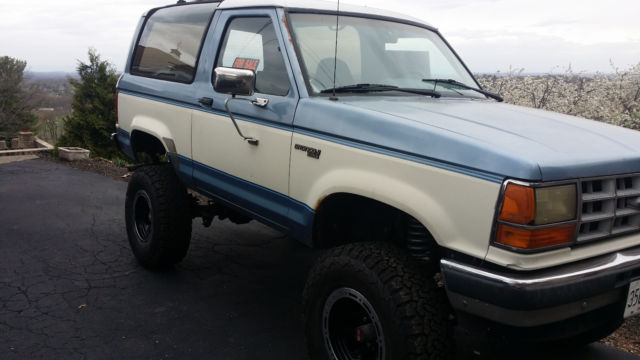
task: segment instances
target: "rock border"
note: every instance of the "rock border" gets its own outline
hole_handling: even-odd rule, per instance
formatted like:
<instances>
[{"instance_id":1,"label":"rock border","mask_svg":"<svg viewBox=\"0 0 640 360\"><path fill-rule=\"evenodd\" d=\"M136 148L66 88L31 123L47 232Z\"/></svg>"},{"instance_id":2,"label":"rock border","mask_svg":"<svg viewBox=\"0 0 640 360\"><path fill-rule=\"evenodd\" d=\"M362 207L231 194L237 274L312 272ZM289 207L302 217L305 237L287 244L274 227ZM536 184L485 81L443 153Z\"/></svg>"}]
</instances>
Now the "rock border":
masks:
<instances>
[{"instance_id":1,"label":"rock border","mask_svg":"<svg viewBox=\"0 0 640 360\"><path fill-rule=\"evenodd\" d=\"M54 150L54 146L39 138L35 136L36 148L17 149L11 150L4 150L0 151L0 156L5 156L26 155L33 155L41 153L50 153Z\"/></svg>"}]
</instances>

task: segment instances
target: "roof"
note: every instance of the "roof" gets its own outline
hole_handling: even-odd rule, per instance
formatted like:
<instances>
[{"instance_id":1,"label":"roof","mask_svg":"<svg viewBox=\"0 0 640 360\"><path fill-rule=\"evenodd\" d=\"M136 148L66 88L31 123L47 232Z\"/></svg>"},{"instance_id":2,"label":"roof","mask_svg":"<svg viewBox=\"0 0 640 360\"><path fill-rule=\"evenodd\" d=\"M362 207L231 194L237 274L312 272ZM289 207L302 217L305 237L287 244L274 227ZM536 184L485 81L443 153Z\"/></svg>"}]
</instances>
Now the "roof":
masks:
<instances>
[{"instance_id":1,"label":"roof","mask_svg":"<svg viewBox=\"0 0 640 360\"><path fill-rule=\"evenodd\" d=\"M225 0L217 7L220 9L242 8L253 7L274 7L330 11L335 11L337 8L337 1L307 0ZM369 7L340 3L340 12L355 13L378 16L386 17L404 20L426 25L433 26L420 19L386 10Z\"/></svg>"}]
</instances>

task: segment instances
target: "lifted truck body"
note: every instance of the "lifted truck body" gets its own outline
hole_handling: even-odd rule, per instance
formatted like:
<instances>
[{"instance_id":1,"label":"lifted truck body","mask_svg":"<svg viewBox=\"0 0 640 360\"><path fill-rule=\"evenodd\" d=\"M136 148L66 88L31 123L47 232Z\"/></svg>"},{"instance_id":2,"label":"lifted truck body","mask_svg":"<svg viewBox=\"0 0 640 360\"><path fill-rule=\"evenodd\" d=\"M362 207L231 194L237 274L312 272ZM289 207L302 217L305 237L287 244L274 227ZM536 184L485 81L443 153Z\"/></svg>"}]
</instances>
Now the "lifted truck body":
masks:
<instances>
[{"instance_id":1,"label":"lifted truck body","mask_svg":"<svg viewBox=\"0 0 640 360\"><path fill-rule=\"evenodd\" d=\"M337 15L330 2L233 1L201 2L154 9L141 18L125 70L118 84L118 129L114 137L119 148L134 159L137 152L166 153L182 184L236 211L295 237L307 245L326 248L344 244L347 240L333 241L322 228L328 213L358 205L400 214L417 223L425 235L414 243L419 249L438 248L427 260L439 262L451 306L459 313L469 314L508 326L532 328L566 321L613 306L615 319L595 319L592 324L620 322L632 287L640 276L640 134L635 131L565 115L500 103L473 92L430 84L444 95L440 97L382 92L327 93L319 91L310 74L303 26L310 16ZM238 128L233 123L224 105L230 95L214 90L214 69L227 61L222 53L229 31L251 31L250 18L272 27L271 38L283 60L276 81L269 91L254 94L267 105L236 101L228 103ZM573 229L570 242L548 248L522 249L496 241L501 224L532 231L555 225L539 225L533 222L520 226L501 217L509 183L534 189L567 186L573 189L574 217L558 222ZM158 28L173 12L175 16L195 16L203 35L190 60L177 45L172 54L185 62L188 76L145 73L139 63L146 61L153 38L151 22ZM463 74L468 86L479 87L464 65L435 28L419 20L366 8L342 7L339 14L348 28L365 21L428 32ZM266 48L257 62L250 56L236 56L233 65L247 63L261 81L270 75L259 67L270 61ZM356 224L363 217L376 218L374 212L364 208L347 214ZM416 258L428 258L414 249L410 240L400 245ZM252 144L242 139L240 133L260 141Z\"/></svg>"}]
</instances>

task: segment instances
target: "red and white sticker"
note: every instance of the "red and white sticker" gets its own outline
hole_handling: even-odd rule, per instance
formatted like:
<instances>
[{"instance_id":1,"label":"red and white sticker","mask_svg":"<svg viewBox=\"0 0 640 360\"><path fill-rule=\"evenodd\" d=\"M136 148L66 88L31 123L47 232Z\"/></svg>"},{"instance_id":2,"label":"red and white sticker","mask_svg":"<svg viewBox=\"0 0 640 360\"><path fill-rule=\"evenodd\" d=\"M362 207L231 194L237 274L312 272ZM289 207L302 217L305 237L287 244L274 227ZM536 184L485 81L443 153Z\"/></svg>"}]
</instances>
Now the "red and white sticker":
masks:
<instances>
[{"instance_id":1,"label":"red and white sticker","mask_svg":"<svg viewBox=\"0 0 640 360\"><path fill-rule=\"evenodd\" d=\"M246 69L256 71L258 67L260 61L259 59L245 58L238 57L234 60L233 67L234 68Z\"/></svg>"}]
</instances>

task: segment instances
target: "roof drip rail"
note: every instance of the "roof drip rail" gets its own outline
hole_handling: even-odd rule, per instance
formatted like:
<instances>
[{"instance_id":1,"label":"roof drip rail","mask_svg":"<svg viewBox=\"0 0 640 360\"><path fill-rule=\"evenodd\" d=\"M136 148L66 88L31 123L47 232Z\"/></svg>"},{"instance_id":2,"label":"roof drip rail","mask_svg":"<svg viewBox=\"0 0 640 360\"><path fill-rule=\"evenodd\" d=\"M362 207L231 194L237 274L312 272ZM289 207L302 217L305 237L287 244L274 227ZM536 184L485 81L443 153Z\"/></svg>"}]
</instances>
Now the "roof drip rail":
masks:
<instances>
[{"instance_id":1,"label":"roof drip rail","mask_svg":"<svg viewBox=\"0 0 640 360\"><path fill-rule=\"evenodd\" d=\"M195 0L189 1L183 0L179 0L175 3L178 4L197 3L221 3L224 1L222 0Z\"/></svg>"}]
</instances>

